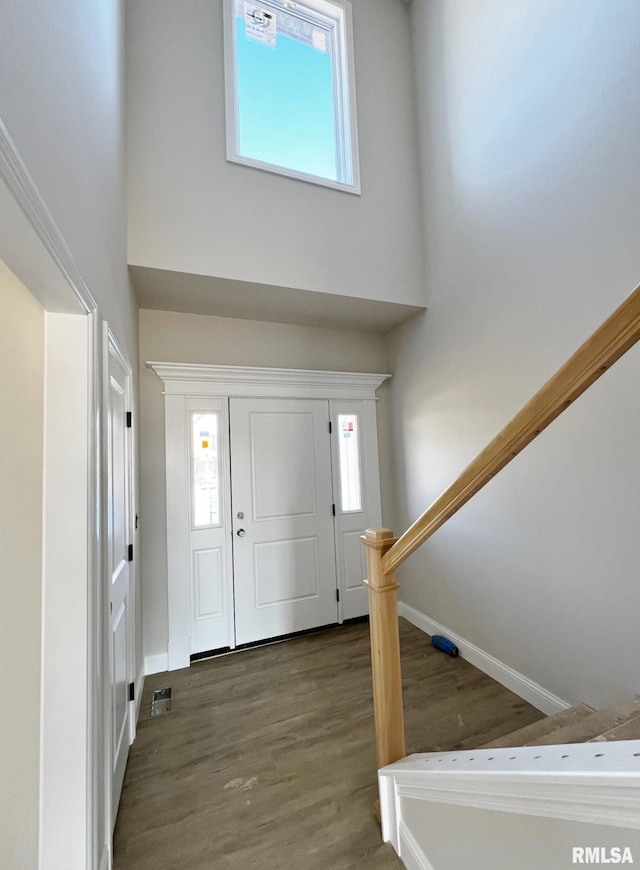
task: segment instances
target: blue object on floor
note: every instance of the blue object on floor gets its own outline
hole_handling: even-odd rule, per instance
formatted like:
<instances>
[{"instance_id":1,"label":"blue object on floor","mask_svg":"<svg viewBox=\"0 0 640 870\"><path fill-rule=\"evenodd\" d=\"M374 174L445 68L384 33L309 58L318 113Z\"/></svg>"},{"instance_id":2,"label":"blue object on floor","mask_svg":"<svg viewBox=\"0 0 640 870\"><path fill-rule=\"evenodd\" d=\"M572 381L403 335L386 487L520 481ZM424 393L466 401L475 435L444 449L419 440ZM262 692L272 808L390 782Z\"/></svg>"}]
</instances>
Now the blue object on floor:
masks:
<instances>
[{"instance_id":1,"label":"blue object on floor","mask_svg":"<svg viewBox=\"0 0 640 870\"><path fill-rule=\"evenodd\" d=\"M451 641L439 635L434 635L432 638L432 645L436 648L453 657L458 656L459 652L457 646Z\"/></svg>"}]
</instances>

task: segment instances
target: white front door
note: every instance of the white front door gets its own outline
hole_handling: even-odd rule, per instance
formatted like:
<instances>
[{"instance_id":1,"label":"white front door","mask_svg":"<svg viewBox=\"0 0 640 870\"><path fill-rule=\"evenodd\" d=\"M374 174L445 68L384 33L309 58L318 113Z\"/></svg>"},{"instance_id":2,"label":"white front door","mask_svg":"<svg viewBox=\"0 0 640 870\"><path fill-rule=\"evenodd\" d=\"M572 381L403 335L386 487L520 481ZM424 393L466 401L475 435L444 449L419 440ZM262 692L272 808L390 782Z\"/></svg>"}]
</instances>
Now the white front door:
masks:
<instances>
[{"instance_id":1,"label":"white front door","mask_svg":"<svg viewBox=\"0 0 640 870\"><path fill-rule=\"evenodd\" d=\"M324 400L232 398L230 402L236 641L238 645L338 622L328 401Z\"/></svg>"},{"instance_id":2,"label":"white front door","mask_svg":"<svg viewBox=\"0 0 640 870\"><path fill-rule=\"evenodd\" d=\"M131 538L130 507L131 485L131 447L129 421L130 375L110 346L108 358L107 431L108 477L107 539L110 618L109 652L110 658L112 768L111 810L112 823L115 821L131 739L135 705L129 696L129 686L132 679L132 625L131 621L132 611L130 588Z\"/></svg>"}]
</instances>

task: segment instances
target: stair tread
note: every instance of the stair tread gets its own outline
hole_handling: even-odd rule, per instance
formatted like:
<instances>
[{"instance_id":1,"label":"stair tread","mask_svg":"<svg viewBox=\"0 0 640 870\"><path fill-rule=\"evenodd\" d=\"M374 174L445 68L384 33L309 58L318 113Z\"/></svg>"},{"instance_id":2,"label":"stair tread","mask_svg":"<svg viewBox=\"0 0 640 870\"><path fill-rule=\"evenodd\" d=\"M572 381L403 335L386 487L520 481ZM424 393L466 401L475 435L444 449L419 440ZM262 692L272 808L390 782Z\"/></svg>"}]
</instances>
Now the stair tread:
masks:
<instances>
[{"instance_id":1,"label":"stair tread","mask_svg":"<svg viewBox=\"0 0 640 870\"><path fill-rule=\"evenodd\" d=\"M586 742L599 735L623 724L640 713L640 698L635 697L623 699L576 721L554 729L533 739L528 745L545 745Z\"/></svg>"},{"instance_id":2,"label":"stair tread","mask_svg":"<svg viewBox=\"0 0 640 870\"><path fill-rule=\"evenodd\" d=\"M487 743L482 746L483 749L535 745L534 741L548 733L564 726L570 726L588 717L595 712L592 708L584 704L579 704L533 723Z\"/></svg>"},{"instance_id":3,"label":"stair tread","mask_svg":"<svg viewBox=\"0 0 640 870\"><path fill-rule=\"evenodd\" d=\"M622 740L635 740L640 739L640 711L635 715L630 717L627 721L592 738L589 742L602 742Z\"/></svg>"}]
</instances>

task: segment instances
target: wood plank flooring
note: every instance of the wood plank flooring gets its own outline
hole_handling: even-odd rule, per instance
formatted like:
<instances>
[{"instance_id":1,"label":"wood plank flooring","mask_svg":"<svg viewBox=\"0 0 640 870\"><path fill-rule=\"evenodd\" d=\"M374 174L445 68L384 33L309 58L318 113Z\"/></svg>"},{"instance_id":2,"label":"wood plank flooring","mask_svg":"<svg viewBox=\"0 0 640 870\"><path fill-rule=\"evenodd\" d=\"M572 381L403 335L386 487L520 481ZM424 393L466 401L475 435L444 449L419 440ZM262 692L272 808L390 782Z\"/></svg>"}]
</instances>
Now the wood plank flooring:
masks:
<instances>
[{"instance_id":1,"label":"wood plank flooring","mask_svg":"<svg viewBox=\"0 0 640 870\"><path fill-rule=\"evenodd\" d=\"M357 624L195 664L191 668L146 678L137 738L130 752L115 835L115 870L284 870L384 870L403 866L391 848L383 843L371 809L377 796L368 624ZM401 619L401 630L408 752L474 747L541 718L542 714L461 659L451 659L431 647L428 636ZM151 692L163 686L173 687L172 712L150 719Z\"/></svg>"}]
</instances>

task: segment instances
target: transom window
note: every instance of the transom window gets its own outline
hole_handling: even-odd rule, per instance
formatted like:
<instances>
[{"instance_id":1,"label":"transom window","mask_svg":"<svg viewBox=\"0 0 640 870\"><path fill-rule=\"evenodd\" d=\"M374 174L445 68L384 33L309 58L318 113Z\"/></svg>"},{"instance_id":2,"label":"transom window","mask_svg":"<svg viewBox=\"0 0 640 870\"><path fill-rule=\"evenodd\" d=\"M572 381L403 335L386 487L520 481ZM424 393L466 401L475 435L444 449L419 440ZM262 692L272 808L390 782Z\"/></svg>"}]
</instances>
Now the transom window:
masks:
<instances>
[{"instance_id":1,"label":"transom window","mask_svg":"<svg viewBox=\"0 0 640 870\"><path fill-rule=\"evenodd\" d=\"M227 158L232 161L359 194L359 177L355 115L355 97L350 5L344 0L306 0L299 2L284 0L225 0L225 51L227 115Z\"/></svg>"}]
</instances>

